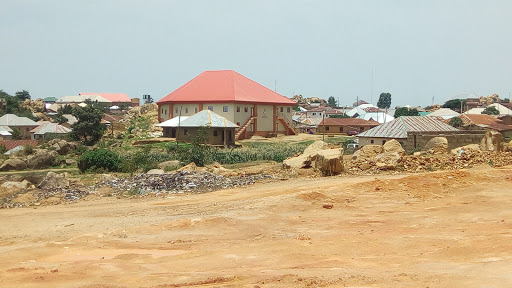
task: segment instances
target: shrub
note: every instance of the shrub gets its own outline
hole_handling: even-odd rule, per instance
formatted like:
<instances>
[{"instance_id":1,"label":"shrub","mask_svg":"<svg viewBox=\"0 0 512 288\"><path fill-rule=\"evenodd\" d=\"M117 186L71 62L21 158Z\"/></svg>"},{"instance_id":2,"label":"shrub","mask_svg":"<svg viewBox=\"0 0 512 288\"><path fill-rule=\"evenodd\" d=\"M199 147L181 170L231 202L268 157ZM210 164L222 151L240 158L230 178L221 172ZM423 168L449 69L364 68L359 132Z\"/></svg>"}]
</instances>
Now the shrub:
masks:
<instances>
[{"instance_id":1,"label":"shrub","mask_svg":"<svg viewBox=\"0 0 512 288\"><path fill-rule=\"evenodd\" d=\"M30 155L34 153L34 147L30 145L26 145L25 147L24 145L23 151L24 155Z\"/></svg>"},{"instance_id":2,"label":"shrub","mask_svg":"<svg viewBox=\"0 0 512 288\"><path fill-rule=\"evenodd\" d=\"M78 162L78 167L82 172L89 171L96 171L100 170L113 171L117 171L121 162L119 156L114 152L109 150L103 149L96 149L98 150L89 151L83 154L80 158Z\"/></svg>"},{"instance_id":3,"label":"shrub","mask_svg":"<svg viewBox=\"0 0 512 288\"><path fill-rule=\"evenodd\" d=\"M1 144L0 147L0 154L3 154L8 151L5 145Z\"/></svg>"}]
</instances>

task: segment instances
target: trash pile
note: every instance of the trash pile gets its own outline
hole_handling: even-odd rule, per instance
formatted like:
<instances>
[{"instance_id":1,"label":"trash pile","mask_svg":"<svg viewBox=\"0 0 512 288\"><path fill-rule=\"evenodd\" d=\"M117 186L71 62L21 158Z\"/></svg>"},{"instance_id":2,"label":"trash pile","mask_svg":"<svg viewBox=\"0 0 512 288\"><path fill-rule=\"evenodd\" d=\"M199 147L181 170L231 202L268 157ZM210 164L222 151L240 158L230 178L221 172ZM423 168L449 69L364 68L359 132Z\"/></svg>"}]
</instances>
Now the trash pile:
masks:
<instances>
[{"instance_id":1,"label":"trash pile","mask_svg":"<svg viewBox=\"0 0 512 288\"><path fill-rule=\"evenodd\" d=\"M113 188L121 192L130 192L130 194L141 195L152 193L200 193L209 192L222 189L245 186L254 184L258 180L274 178L269 175L262 175L227 177L208 172L186 171L181 171L170 174L148 174L144 173L132 177L115 179L101 183L97 187L105 186Z\"/></svg>"}]
</instances>

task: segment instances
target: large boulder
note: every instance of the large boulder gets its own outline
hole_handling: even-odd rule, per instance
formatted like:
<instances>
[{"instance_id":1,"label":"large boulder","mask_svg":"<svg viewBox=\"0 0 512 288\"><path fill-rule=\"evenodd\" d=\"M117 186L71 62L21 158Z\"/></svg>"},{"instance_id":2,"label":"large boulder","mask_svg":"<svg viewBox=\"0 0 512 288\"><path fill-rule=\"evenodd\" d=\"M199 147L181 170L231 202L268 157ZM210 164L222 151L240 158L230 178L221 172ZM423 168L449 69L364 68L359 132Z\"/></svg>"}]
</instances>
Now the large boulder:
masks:
<instances>
[{"instance_id":1,"label":"large boulder","mask_svg":"<svg viewBox=\"0 0 512 288\"><path fill-rule=\"evenodd\" d=\"M39 188L43 189L47 189L64 188L69 187L69 180L67 179L65 174L58 174L54 172L48 172L45 178L38 186Z\"/></svg>"},{"instance_id":2,"label":"large boulder","mask_svg":"<svg viewBox=\"0 0 512 288\"><path fill-rule=\"evenodd\" d=\"M5 161L3 163L0 167L0 171L9 171L13 170L17 171L26 169L27 168L27 164L22 160L20 159L15 158L11 159L8 159Z\"/></svg>"},{"instance_id":3,"label":"large boulder","mask_svg":"<svg viewBox=\"0 0 512 288\"><path fill-rule=\"evenodd\" d=\"M503 151L503 138L501 134L501 133L494 131L487 131L485 135L482 139L480 145L481 150L484 151L494 151L498 152Z\"/></svg>"},{"instance_id":4,"label":"large boulder","mask_svg":"<svg viewBox=\"0 0 512 288\"><path fill-rule=\"evenodd\" d=\"M342 147L337 149L330 149L318 151L315 158L316 158L315 167L318 169L326 176L334 175L342 173L344 169L343 156L343 151Z\"/></svg>"},{"instance_id":5,"label":"large boulder","mask_svg":"<svg viewBox=\"0 0 512 288\"><path fill-rule=\"evenodd\" d=\"M66 155L71 152L72 152L77 148L77 144L73 142L68 142L62 139L54 139L49 142L49 143L55 150L59 155Z\"/></svg>"},{"instance_id":6,"label":"large boulder","mask_svg":"<svg viewBox=\"0 0 512 288\"><path fill-rule=\"evenodd\" d=\"M401 156L405 155L405 151L401 144L397 140L393 139L389 141L388 141L382 146L384 151L384 153L397 153Z\"/></svg>"},{"instance_id":7,"label":"large boulder","mask_svg":"<svg viewBox=\"0 0 512 288\"><path fill-rule=\"evenodd\" d=\"M451 150L451 154L456 155L458 155L462 153L470 151L475 152L481 152L481 149L479 144L471 144L456 148Z\"/></svg>"},{"instance_id":8,"label":"large boulder","mask_svg":"<svg viewBox=\"0 0 512 288\"><path fill-rule=\"evenodd\" d=\"M512 152L512 140L508 143L504 144L503 151L510 152Z\"/></svg>"},{"instance_id":9,"label":"large boulder","mask_svg":"<svg viewBox=\"0 0 512 288\"><path fill-rule=\"evenodd\" d=\"M283 168L288 169L293 169L307 168L311 167L316 158L317 152L327 149L329 149L329 145L323 141L316 141L307 147L301 155L289 158L283 161Z\"/></svg>"},{"instance_id":10,"label":"large boulder","mask_svg":"<svg viewBox=\"0 0 512 288\"><path fill-rule=\"evenodd\" d=\"M43 150L36 150L34 154L28 156L25 160L26 164L27 164L28 168L37 169L47 168L47 167L51 166L56 163L55 162L59 154L55 151Z\"/></svg>"},{"instance_id":11,"label":"large boulder","mask_svg":"<svg viewBox=\"0 0 512 288\"><path fill-rule=\"evenodd\" d=\"M434 137L428 141L423 150L430 154L443 154L447 153L448 147L448 140L444 137Z\"/></svg>"},{"instance_id":12,"label":"large boulder","mask_svg":"<svg viewBox=\"0 0 512 288\"><path fill-rule=\"evenodd\" d=\"M352 160L363 161L373 160L377 157L376 156L384 152L383 146L377 145L365 145L360 149L353 154Z\"/></svg>"},{"instance_id":13,"label":"large boulder","mask_svg":"<svg viewBox=\"0 0 512 288\"><path fill-rule=\"evenodd\" d=\"M24 180L20 182L13 181L9 181L2 183L1 187L9 189L27 189L32 187L32 183L26 180Z\"/></svg>"},{"instance_id":14,"label":"large boulder","mask_svg":"<svg viewBox=\"0 0 512 288\"><path fill-rule=\"evenodd\" d=\"M404 155L400 155L399 152L384 152L384 153L377 155L375 161L375 165L378 169L383 170L395 170L397 166L399 159Z\"/></svg>"}]
</instances>

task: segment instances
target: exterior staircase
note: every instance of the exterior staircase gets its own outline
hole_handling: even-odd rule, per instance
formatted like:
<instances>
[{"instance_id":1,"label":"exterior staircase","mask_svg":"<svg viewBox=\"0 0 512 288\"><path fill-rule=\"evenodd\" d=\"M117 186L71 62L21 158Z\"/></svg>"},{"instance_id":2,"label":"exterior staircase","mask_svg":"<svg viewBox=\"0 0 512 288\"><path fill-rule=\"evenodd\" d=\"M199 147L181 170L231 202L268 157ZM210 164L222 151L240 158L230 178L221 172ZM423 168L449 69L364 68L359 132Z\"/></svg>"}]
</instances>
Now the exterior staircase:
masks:
<instances>
[{"instance_id":1,"label":"exterior staircase","mask_svg":"<svg viewBox=\"0 0 512 288\"><path fill-rule=\"evenodd\" d=\"M235 136L235 141L243 139L247 138L246 137L246 133L249 126L255 121L256 117L250 117L239 129L236 133Z\"/></svg>"},{"instance_id":2,"label":"exterior staircase","mask_svg":"<svg viewBox=\"0 0 512 288\"><path fill-rule=\"evenodd\" d=\"M298 133L297 131L290 122L284 115L280 114L278 114L278 120L280 120L282 124L286 127L287 135L297 135Z\"/></svg>"}]
</instances>

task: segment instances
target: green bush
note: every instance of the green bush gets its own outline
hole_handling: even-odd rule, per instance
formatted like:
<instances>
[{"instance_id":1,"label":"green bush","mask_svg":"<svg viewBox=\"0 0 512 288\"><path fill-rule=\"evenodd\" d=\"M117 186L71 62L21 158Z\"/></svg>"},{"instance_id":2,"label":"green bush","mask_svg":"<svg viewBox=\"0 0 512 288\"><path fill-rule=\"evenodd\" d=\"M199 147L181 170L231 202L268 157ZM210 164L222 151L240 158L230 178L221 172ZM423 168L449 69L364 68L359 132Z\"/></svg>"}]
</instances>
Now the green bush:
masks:
<instances>
[{"instance_id":1,"label":"green bush","mask_svg":"<svg viewBox=\"0 0 512 288\"><path fill-rule=\"evenodd\" d=\"M78 162L78 167L82 172L89 171L99 171L103 170L108 171L117 171L121 162L119 156L114 152L109 150L103 149L96 149L98 150L89 151L83 154L80 158Z\"/></svg>"}]
</instances>

